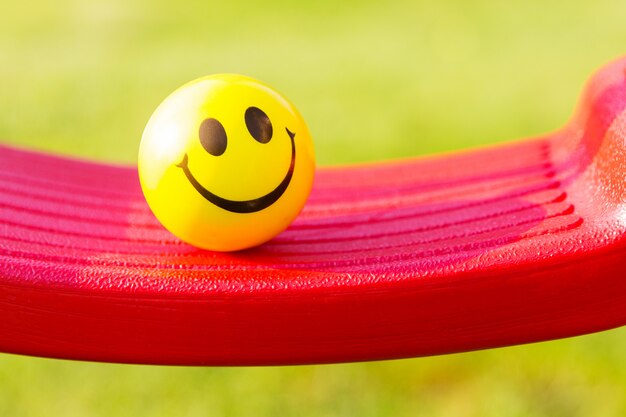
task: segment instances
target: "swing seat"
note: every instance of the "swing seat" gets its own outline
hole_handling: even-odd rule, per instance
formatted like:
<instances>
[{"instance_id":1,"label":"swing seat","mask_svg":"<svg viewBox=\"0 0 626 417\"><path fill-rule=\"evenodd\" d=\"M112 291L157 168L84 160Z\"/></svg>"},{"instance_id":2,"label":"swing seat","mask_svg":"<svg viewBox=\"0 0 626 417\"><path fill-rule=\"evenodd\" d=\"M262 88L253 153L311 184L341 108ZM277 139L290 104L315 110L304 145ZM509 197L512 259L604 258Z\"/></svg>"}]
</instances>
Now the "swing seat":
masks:
<instances>
[{"instance_id":1,"label":"swing seat","mask_svg":"<svg viewBox=\"0 0 626 417\"><path fill-rule=\"evenodd\" d=\"M556 133L512 143L437 156L319 169L306 207L290 228L268 243L254 249L232 253L216 253L187 246L164 230L149 211L141 192L135 167L101 164L0 145L0 352L60 358L131 363L199 365L275 365L378 360L450 353L562 338L626 325L626 57L613 62L592 76L573 119Z\"/></svg>"}]
</instances>

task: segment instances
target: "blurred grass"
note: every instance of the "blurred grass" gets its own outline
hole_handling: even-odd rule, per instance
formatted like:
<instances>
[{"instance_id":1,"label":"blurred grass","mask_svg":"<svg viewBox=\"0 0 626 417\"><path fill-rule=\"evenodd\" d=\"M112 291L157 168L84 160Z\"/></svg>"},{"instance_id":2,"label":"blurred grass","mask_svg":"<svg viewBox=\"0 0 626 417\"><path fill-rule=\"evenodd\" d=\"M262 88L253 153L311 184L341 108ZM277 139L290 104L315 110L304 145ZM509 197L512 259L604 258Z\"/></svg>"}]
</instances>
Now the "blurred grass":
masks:
<instances>
[{"instance_id":1,"label":"blurred grass","mask_svg":"<svg viewBox=\"0 0 626 417\"><path fill-rule=\"evenodd\" d=\"M0 93L0 137L25 145L109 160L135 162L138 141L148 116L165 96L184 82L209 73L224 72L245 73L270 83L290 97L303 113L314 136L320 164L351 162L428 153L538 134L559 127L570 114L585 78L600 64L624 52L626 7L621 1L571 2L566 5L536 0L513 5L495 1L397 1L384 4L373 1L307 1L296 4L281 2L186 2L137 0L133 2L60 0L51 4L42 0L31 2L7 2L0 17Z\"/></svg>"},{"instance_id":2,"label":"blurred grass","mask_svg":"<svg viewBox=\"0 0 626 417\"><path fill-rule=\"evenodd\" d=\"M143 126L158 103L181 83L211 72L240 72L266 81L290 97L303 113L314 135L320 165L382 159L449 150L540 134L560 127L570 115L584 81L593 69L626 51L626 4L616 0L557 2L530 1L513 3L487 0L467 1L311 1L291 2L125 1L124 0L5 2L0 18L0 137L7 143L105 160L133 163ZM177 368L94 364L0 355L0 416L98 416L121 415L162 416L292 416L626 416L626 360L626 331L616 330L595 335L546 343L449 356L376 363L276 368Z\"/></svg>"}]
</instances>

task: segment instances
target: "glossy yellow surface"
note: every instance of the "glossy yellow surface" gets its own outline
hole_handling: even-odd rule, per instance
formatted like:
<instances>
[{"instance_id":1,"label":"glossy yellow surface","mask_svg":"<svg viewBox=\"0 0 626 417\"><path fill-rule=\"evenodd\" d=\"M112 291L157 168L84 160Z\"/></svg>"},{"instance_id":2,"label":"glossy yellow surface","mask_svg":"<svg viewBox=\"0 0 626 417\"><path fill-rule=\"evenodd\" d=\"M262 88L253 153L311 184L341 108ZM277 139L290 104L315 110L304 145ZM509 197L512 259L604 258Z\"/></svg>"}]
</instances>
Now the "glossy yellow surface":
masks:
<instances>
[{"instance_id":1,"label":"glossy yellow surface","mask_svg":"<svg viewBox=\"0 0 626 417\"><path fill-rule=\"evenodd\" d=\"M230 74L219 74L198 79L181 87L164 100L151 117L144 131L139 151L138 169L143 192L152 211L165 228L184 241L201 248L218 251L232 251L252 247L268 241L285 229L300 212L311 190L315 170L314 151L310 134L300 114L290 102L267 85L248 77Z\"/></svg>"}]
</instances>

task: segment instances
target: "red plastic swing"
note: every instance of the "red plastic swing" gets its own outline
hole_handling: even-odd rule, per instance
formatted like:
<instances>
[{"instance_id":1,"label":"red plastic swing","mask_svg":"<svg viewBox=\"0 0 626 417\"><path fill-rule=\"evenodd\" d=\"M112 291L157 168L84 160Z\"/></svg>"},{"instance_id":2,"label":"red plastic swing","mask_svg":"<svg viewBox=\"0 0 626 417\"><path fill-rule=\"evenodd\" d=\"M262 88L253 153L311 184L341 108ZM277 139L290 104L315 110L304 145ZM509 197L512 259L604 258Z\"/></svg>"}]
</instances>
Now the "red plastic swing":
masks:
<instances>
[{"instance_id":1,"label":"red plastic swing","mask_svg":"<svg viewBox=\"0 0 626 417\"><path fill-rule=\"evenodd\" d=\"M142 198L135 168L98 164L0 146L0 351L72 359L141 363L211 365L287 364L374 360L449 353L567 337L626 325L626 57L600 70L590 81L573 121L555 134L499 146L441 156L318 170L314 190L303 213L287 231L262 247L238 253L214 253L195 249L176 240L155 221Z\"/></svg>"}]
</instances>

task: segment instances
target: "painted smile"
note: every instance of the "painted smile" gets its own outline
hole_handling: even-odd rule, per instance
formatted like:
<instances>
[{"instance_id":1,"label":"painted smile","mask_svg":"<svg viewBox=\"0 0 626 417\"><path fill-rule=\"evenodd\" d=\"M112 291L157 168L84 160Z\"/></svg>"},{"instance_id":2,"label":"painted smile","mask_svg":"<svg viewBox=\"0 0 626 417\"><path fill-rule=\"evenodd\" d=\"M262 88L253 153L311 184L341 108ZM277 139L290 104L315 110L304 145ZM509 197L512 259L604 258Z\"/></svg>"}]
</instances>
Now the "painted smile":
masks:
<instances>
[{"instance_id":1,"label":"painted smile","mask_svg":"<svg viewBox=\"0 0 626 417\"><path fill-rule=\"evenodd\" d=\"M286 190L292 178L295 165L296 152L294 139L296 134L286 129L286 131L290 138L291 142L291 150L292 152L290 165L286 175L278 186L273 190L263 196L250 200L239 201L226 199L215 194L206 189L195 179L188 166L188 156L186 153L181 162L175 166L181 168L190 183L200 195L213 204L225 210L236 213L253 213L264 209L275 203L283 194Z\"/></svg>"}]
</instances>

